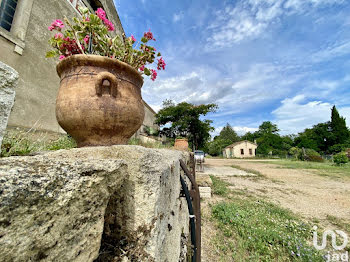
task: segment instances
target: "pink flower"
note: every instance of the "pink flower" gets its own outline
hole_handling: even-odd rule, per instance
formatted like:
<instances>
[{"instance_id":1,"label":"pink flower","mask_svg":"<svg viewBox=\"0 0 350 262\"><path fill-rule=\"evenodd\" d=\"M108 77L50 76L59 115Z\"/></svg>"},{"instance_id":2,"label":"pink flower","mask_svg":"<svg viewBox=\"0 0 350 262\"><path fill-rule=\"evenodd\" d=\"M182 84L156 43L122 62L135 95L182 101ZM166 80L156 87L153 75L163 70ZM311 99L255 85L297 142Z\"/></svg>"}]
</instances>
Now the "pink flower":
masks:
<instances>
[{"instance_id":1,"label":"pink flower","mask_svg":"<svg viewBox=\"0 0 350 262\"><path fill-rule=\"evenodd\" d=\"M90 20L91 19L87 16L85 19L86 22L89 22Z\"/></svg>"},{"instance_id":2,"label":"pink flower","mask_svg":"<svg viewBox=\"0 0 350 262\"><path fill-rule=\"evenodd\" d=\"M63 29L64 25L62 21L58 19L57 19L50 24L52 25L47 28L51 31L54 29L56 29L60 31L62 27Z\"/></svg>"},{"instance_id":3,"label":"pink flower","mask_svg":"<svg viewBox=\"0 0 350 262\"><path fill-rule=\"evenodd\" d=\"M62 39L63 38L63 34L61 33L56 33L54 37L56 39Z\"/></svg>"},{"instance_id":4,"label":"pink flower","mask_svg":"<svg viewBox=\"0 0 350 262\"><path fill-rule=\"evenodd\" d=\"M156 70L150 69L151 73L151 80L154 81L156 79L157 75L157 74Z\"/></svg>"},{"instance_id":5,"label":"pink flower","mask_svg":"<svg viewBox=\"0 0 350 262\"><path fill-rule=\"evenodd\" d=\"M61 20L57 19L56 19L51 25L55 27L63 28L64 26L63 22Z\"/></svg>"},{"instance_id":6,"label":"pink flower","mask_svg":"<svg viewBox=\"0 0 350 262\"><path fill-rule=\"evenodd\" d=\"M161 57L162 58L158 59L158 63L157 68L159 70L163 69L164 71L165 69L166 64L163 58Z\"/></svg>"},{"instance_id":7,"label":"pink flower","mask_svg":"<svg viewBox=\"0 0 350 262\"><path fill-rule=\"evenodd\" d=\"M144 71L145 66L143 64L139 69L140 71Z\"/></svg>"},{"instance_id":8,"label":"pink flower","mask_svg":"<svg viewBox=\"0 0 350 262\"><path fill-rule=\"evenodd\" d=\"M105 11L101 8L98 8L95 13L96 13L97 16L102 20L106 19L106 15Z\"/></svg>"},{"instance_id":9,"label":"pink flower","mask_svg":"<svg viewBox=\"0 0 350 262\"><path fill-rule=\"evenodd\" d=\"M132 41L135 42L136 42L136 38L132 35L130 36Z\"/></svg>"},{"instance_id":10,"label":"pink flower","mask_svg":"<svg viewBox=\"0 0 350 262\"><path fill-rule=\"evenodd\" d=\"M66 57L64 55L60 55L59 58L59 60L62 60Z\"/></svg>"},{"instance_id":11,"label":"pink flower","mask_svg":"<svg viewBox=\"0 0 350 262\"><path fill-rule=\"evenodd\" d=\"M95 12L98 17L102 20L106 27L107 27L108 31L114 31L115 28L114 27L113 23L106 18L106 14L104 10L102 8L98 8L96 12Z\"/></svg>"},{"instance_id":12,"label":"pink flower","mask_svg":"<svg viewBox=\"0 0 350 262\"><path fill-rule=\"evenodd\" d=\"M150 30L149 28L149 31L144 33L144 37L148 39L148 40L152 40L156 41L156 40L153 36L153 34Z\"/></svg>"},{"instance_id":13,"label":"pink flower","mask_svg":"<svg viewBox=\"0 0 350 262\"><path fill-rule=\"evenodd\" d=\"M115 28L114 27L113 23L107 19L104 19L103 21L109 32L110 31L114 31Z\"/></svg>"},{"instance_id":14,"label":"pink flower","mask_svg":"<svg viewBox=\"0 0 350 262\"><path fill-rule=\"evenodd\" d=\"M89 41L89 35L86 35L83 40L87 45Z\"/></svg>"}]
</instances>

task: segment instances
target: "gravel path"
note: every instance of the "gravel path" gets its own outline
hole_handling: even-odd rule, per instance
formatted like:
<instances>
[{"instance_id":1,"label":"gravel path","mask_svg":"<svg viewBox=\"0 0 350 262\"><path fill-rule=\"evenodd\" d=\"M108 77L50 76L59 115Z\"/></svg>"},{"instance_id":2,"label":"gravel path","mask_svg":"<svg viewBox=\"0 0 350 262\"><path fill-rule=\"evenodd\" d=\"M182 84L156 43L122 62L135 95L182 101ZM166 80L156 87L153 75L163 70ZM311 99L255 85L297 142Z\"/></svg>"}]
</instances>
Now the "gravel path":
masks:
<instances>
[{"instance_id":1,"label":"gravel path","mask_svg":"<svg viewBox=\"0 0 350 262\"><path fill-rule=\"evenodd\" d=\"M252 161L232 159L207 159L204 168L205 173L211 174L219 177L231 183L233 189L243 190L278 204L299 214L306 218L313 219L326 220L327 215L334 216L345 222L350 222L350 179L344 178L335 178L317 175L310 170L294 169L288 169L275 165L273 160L267 163L256 160ZM249 179L253 174L231 167L233 164L242 168L255 170L261 173L264 177L260 179Z\"/></svg>"}]
</instances>

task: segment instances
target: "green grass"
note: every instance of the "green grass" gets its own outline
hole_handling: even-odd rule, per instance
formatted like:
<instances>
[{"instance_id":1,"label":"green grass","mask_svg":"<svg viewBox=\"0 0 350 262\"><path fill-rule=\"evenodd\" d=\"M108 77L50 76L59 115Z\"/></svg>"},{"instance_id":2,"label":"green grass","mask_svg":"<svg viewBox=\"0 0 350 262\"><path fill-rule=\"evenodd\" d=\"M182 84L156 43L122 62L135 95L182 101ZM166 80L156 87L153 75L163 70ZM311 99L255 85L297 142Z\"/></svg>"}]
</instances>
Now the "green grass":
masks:
<instances>
[{"instance_id":1,"label":"green grass","mask_svg":"<svg viewBox=\"0 0 350 262\"><path fill-rule=\"evenodd\" d=\"M154 142L143 142L139 139L135 138L131 138L128 143L130 145L139 145L148 148L159 148L157 149L165 148L169 148L173 146L172 144L163 144L160 142L152 143Z\"/></svg>"},{"instance_id":2,"label":"green grass","mask_svg":"<svg viewBox=\"0 0 350 262\"><path fill-rule=\"evenodd\" d=\"M76 147L76 142L70 137L63 135L56 139L57 140L49 141L44 136L36 139L30 136L32 135L28 130L27 132L23 131L16 132L8 131L3 138L0 155L2 157L16 156L29 155L36 152L53 150L64 149L68 149Z\"/></svg>"},{"instance_id":3,"label":"green grass","mask_svg":"<svg viewBox=\"0 0 350 262\"><path fill-rule=\"evenodd\" d=\"M343 230L347 233L350 234L350 223L347 223L340 219L336 217L331 215L327 215L327 217L326 217L329 222L337 227L337 229Z\"/></svg>"},{"instance_id":4,"label":"green grass","mask_svg":"<svg viewBox=\"0 0 350 262\"><path fill-rule=\"evenodd\" d=\"M304 222L297 216L291 212L276 205L253 197L246 197L229 190L226 182L219 182L220 179L215 178L217 184L221 185L220 188L226 184L227 191L225 200L212 206L212 218L215 222L218 229L216 235L213 239L213 243L221 261L324 261L322 254L312 247L312 225Z\"/></svg>"},{"instance_id":5,"label":"green grass","mask_svg":"<svg viewBox=\"0 0 350 262\"><path fill-rule=\"evenodd\" d=\"M261 161L261 163L264 163L278 165L282 167L282 168L297 169L310 169L315 170L317 174L325 176L336 177L349 177L350 179L350 163L345 164L340 166L338 166L331 162L327 161L322 163L316 162L301 161L293 160L277 160L273 162L265 162Z\"/></svg>"},{"instance_id":6,"label":"green grass","mask_svg":"<svg viewBox=\"0 0 350 262\"><path fill-rule=\"evenodd\" d=\"M249 173L257 175L259 177L263 177L263 175L258 171L251 169L243 168L238 165L231 165L232 168L235 168L246 172Z\"/></svg>"},{"instance_id":7,"label":"green grass","mask_svg":"<svg viewBox=\"0 0 350 262\"><path fill-rule=\"evenodd\" d=\"M212 187L213 193L222 196L227 196L230 190L229 190L228 186L230 185L229 183L222 180L214 176L210 175L210 179L211 178L213 183Z\"/></svg>"}]
</instances>

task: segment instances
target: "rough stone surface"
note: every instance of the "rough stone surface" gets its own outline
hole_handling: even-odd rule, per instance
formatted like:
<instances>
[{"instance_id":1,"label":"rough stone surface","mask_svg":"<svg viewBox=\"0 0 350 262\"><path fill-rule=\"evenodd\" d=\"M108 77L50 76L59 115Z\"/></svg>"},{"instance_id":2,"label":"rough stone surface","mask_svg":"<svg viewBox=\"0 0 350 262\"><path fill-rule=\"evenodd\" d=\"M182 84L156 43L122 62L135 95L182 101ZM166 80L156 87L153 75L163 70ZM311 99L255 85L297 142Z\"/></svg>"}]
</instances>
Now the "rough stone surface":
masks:
<instances>
[{"instance_id":1,"label":"rough stone surface","mask_svg":"<svg viewBox=\"0 0 350 262\"><path fill-rule=\"evenodd\" d=\"M13 157L0 160L0 256L2 261L93 261L98 256L104 224L103 219L109 199L120 187L123 181L127 176L125 163L121 160L104 160L74 161L52 157L48 155L29 157Z\"/></svg>"},{"instance_id":2,"label":"rough stone surface","mask_svg":"<svg viewBox=\"0 0 350 262\"><path fill-rule=\"evenodd\" d=\"M9 116L14 103L15 93L15 88L17 84L18 78L18 73L12 68L1 62L0 63L0 149L2 142L4 132L7 126Z\"/></svg>"},{"instance_id":3,"label":"rough stone surface","mask_svg":"<svg viewBox=\"0 0 350 262\"><path fill-rule=\"evenodd\" d=\"M211 187L212 185L213 184L211 179L209 175L207 174L205 174L197 172L196 175L196 181L198 185L198 186L205 187Z\"/></svg>"},{"instance_id":4,"label":"rough stone surface","mask_svg":"<svg viewBox=\"0 0 350 262\"><path fill-rule=\"evenodd\" d=\"M199 187L200 197L204 199L207 198L211 198L211 187Z\"/></svg>"},{"instance_id":5,"label":"rough stone surface","mask_svg":"<svg viewBox=\"0 0 350 262\"><path fill-rule=\"evenodd\" d=\"M149 149L137 146L114 146L110 147L97 147L62 150L33 157L14 157L0 160L0 236L0 256L6 261L38 261L93 261L100 254L96 261L148 261L184 261L188 240L188 213L186 201L180 195L180 172L179 159L188 160L187 153L173 150Z\"/></svg>"}]
</instances>

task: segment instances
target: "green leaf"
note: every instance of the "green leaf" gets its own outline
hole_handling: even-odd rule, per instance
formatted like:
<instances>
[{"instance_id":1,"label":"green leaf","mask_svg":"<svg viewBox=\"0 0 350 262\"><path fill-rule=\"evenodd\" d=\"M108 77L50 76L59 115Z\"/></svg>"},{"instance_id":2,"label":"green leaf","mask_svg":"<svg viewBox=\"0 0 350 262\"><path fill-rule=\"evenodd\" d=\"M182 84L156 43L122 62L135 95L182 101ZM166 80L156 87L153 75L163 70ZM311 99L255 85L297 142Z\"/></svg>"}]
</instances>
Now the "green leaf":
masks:
<instances>
[{"instance_id":1,"label":"green leaf","mask_svg":"<svg viewBox=\"0 0 350 262\"><path fill-rule=\"evenodd\" d=\"M57 51L52 50L47 52L45 57L47 58L51 58L56 56L57 55Z\"/></svg>"},{"instance_id":2,"label":"green leaf","mask_svg":"<svg viewBox=\"0 0 350 262\"><path fill-rule=\"evenodd\" d=\"M141 42L146 43L148 42L148 39L144 37L142 37L141 40Z\"/></svg>"},{"instance_id":3,"label":"green leaf","mask_svg":"<svg viewBox=\"0 0 350 262\"><path fill-rule=\"evenodd\" d=\"M150 70L146 68L144 68L144 71L145 75L150 76L151 74Z\"/></svg>"},{"instance_id":4,"label":"green leaf","mask_svg":"<svg viewBox=\"0 0 350 262\"><path fill-rule=\"evenodd\" d=\"M161 56L161 54L162 53L158 52L157 56Z\"/></svg>"}]
</instances>

